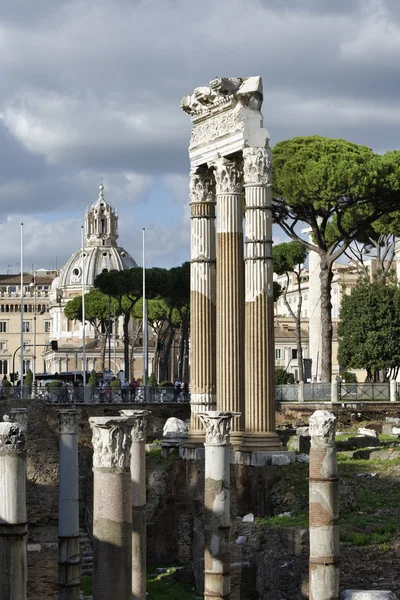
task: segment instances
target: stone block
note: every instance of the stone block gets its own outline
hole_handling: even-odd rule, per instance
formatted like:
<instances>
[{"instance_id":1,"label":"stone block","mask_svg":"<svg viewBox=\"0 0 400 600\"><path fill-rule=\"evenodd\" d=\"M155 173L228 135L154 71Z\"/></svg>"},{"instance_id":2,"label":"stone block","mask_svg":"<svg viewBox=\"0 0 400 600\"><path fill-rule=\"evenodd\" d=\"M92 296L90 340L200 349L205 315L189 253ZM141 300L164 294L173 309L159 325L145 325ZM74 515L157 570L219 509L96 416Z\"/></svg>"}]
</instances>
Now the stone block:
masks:
<instances>
[{"instance_id":1,"label":"stone block","mask_svg":"<svg viewBox=\"0 0 400 600\"><path fill-rule=\"evenodd\" d=\"M393 425L389 423L384 423L382 426L382 433L385 434L392 434Z\"/></svg>"},{"instance_id":2,"label":"stone block","mask_svg":"<svg viewBox=\"0 0 400 600\"><path fill-rule=\"evenodd\" d=\"M366 448L368 449L363 449L354 451L351 458L356 459L369 460L371 455L372 449Z\"/></svg>"},{"instance_id":3,"label":"stone block","mask_svg":"<svg viewBox=\"0 0 400 600\"><path fill-rule=\"evenodd\" d=\"M299 452L300 450L300 438L296 436L291 436L293 437L290 437L287 443L287 447L288 451Z\"/></svg>"},{"instance_id":4,"label":"stone block","mask_svg":"<svg viewBox=\"0 0 400 600\"><path fill-rule=\"evenodd\" d=\"M308 454L298 454L296 458L297 462L302 463L309 463L310 458Z\"/></svg>"},{"instance_id":5,"label":"stone block","mask_svg":"<svg viewBox=\"0 0 400 600\"><path fill-rule=\"evenodd\" d=\"M358 428L358 434L362 435L369 436L376 438L378 437L378 435L376 431L372 429L364 428Z\"/></svg>"},{"instance_id":6,"label":"stone block","mask_svg":"<svg viewBox=\"0 0 400 600\"><path fill-rule=\"evenodd\" d=\"M304 554L308 554L309 533L308 529L306 529L295 527L280 527L279 532L280 538L283 543L290 554L292 554L296 556L300 556Z\"/></svg>"},{"instance_id":7,"label":"stone block","mask_svg":"<svg viewBox=\"0 0 400 600\"><path fill-rule=\"evenodd\" d=\"M391 417L386 417L385 420L388 423L395 425L400 425L400 418L396 417L397 418Z\"/></svg>"},{"instance_id":8,"label":"stone block","mask_svg":"<svg viewBox=\"0 0 400 600\"><path fill-rule=\"evenodd\" d=\"M341 596L341 600L398 600L396 594L390 591L376 590L371 591L363 590L345 590Z\"/></svg>"},{"instance_id":9,"label":"stone block","mask_svg":"<svg viewBox=\"0 0 400 600\"><path fill-rule=\"evenodd\" d=\"M254 515L253 513L249 513L243 517L242 522L246 523L250 523L254 522Z\"/></svg>"},{"instance_id":10,"label":"stone block","mask_svg":"<svg viewBox=\"0 0 400 600\"><path fill-rule=\"evenodd\" d=\"M163 438L182 438L187 437L187 426L185 422L175 417L169 417L166 422L163 429Z\"/></svg>"},{"instance_id":11,"label":"stone block","mask_svg":"<svg viewBox=\"0 0 400 600\"><path fill-rule=\"evenodd\" d=\"M293 462L290 457L286 454L273 454L271 458L271 465L280 466L285 466L291 464L291 462Z\"/></svg>"},{"instance_id":12,"label":"stone block","mask_svg":"<svg viewBox=\"0 0 400 600\"><path fill-rule=\"evenodd\" d=\"M398 427L392 427L392 434L397 436L400 435L400 428Z\"/></svg>"}]
</instances>

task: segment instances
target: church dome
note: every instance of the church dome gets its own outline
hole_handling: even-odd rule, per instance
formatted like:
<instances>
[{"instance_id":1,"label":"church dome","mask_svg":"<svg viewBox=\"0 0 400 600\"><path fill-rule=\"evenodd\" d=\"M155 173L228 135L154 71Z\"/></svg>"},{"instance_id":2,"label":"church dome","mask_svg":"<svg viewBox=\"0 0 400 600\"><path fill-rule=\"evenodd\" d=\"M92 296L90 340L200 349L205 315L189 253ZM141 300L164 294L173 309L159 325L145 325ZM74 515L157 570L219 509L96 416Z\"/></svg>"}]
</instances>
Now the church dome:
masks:
<instances>
[{"instance_id":1,"label":"church dome","mask_svg":"<svg viewBox=\"0 0 400 600\"><path fill-rule=\"evenodd\" d=\"M121 247L117 245L118 231L118 216L116 211L104 198L104 186L100 185L98 199L85 214L85 244L83 256L84 264L84 286L92 289L96 276L105 271L123 270L138 266L132 256ZM67 262L61 270L56 287L63 289L73 287L81 289L82 285L83 266L82 261L82 249L79 249Z\"/></svg>"}]
</instances>

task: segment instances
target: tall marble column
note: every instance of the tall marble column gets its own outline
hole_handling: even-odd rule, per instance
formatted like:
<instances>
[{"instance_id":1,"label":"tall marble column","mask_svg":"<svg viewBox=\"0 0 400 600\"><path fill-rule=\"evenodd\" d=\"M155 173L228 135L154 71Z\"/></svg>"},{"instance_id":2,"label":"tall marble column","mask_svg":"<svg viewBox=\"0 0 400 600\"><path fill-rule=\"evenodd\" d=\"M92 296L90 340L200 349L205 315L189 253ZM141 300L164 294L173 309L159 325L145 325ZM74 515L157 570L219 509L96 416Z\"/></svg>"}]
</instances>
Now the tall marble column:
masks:
<instances>
[{"instance_id":1,"label":"tall marble column","mask_svg":"<svg viewBox=\"0 0 400 600\"><path fill-rule=\"evenodd\" d=\"M26 600L27 594L27 522L26 499L27 458L26 449L26 429L19 423L10 421L8 417L4 415L4 421L0 423L0 597L5 600Z\"/></svg>"},{"instance_id":2,"label":"tall marble column","mask_svg":"<svg viewBox=\"0 0 400 600\"><path fill-rule=\"evenodd\" d=\"M240 412L241 416L232 426L231 443L237 447L241 443L244 420L244 266L243 239L243 189L241 165L221 157L213 163L216 183L217 217L216 225L217 251L216 287L217 291L216 330L217 406L218 410Z\"/></svg>"},{"instance_id":3,"label":"tall marble column","mask_svg":"<svg viewBox=\"0 0 400 600\"><path fill-rule=\"evenodd\" d=\"M271 190L272 168L272 160L271 151L266 148L244 148L243 153L246 208L245 267L245 429L243 449L254 450L272 450L280 447L280 442L275 430L275 367L274 344L274 310L273 287Z\"/></svg>"},{"instance_id":4,"label":"tall marble column","mask_svg":"<svg viewBox=\"0 0 400 600\"><path fill-rule=\"evenodd\" d=\"M93 589L93 600L131 600L132 576L132 491L130 470L131 452L131 419L121 417L90 417L89 423L92 430L94 487L93 524L94 550Z\"/></svg>"},{"instance_id":5,"label":"tall marble column","mask_svg":"<svg viewBox=\"0 0 400 600\"><path fill-rule=\"evenodd\" d=\"M146 453L145 449L146 435L146 420L151 411L143 410L123 410L119 413L125 417L129 417L132 422L131 437L132 437L131 454L132 509L132 600L146 600Z\"/></svg>"},{"instance_id":6,"label":"tall marble column","mask_svg":"<svg viewBox=\"0 0 400 600\"><path fill-rule=\"evenodd\" d=\"M191 299L191 321L190 325L191 337L190 355L191 359L191 419L189 435L189 443L198 442L203 443L204 439L201 422L195 413L202 411L214 410L216 402L216 375L215 284L216 271L215 264L215 185L211 171L205 167L199 167L191 170L190 176L191 220L191 275L190 279Z\"/></svg>"},{"instance_id":7,"label":"tall marble column","mask_svg":"<svg viewBox=\"0 0 400 600\"><path fill-rule=\"evenodd\" d=\"M205 487L204 506L205 510L204 597L208 600L221 600L230 598L230 555L229 548L230 526L230 433L232 417L240 417L239 413L216 411L199 414L205 426Z\"/></svg>"},{"instance_id":8,"label":"tall marble column","mask_svg":"<svg viewBox=\"0 0 400 600\"><path fill-rule=\"evenodd\" d=\"M60 436L59 465L59 509L58 532L59 556L59 600L79 600L80 592L80 566L81 562L79 540L79 482L78 459L78 410L72 409L58 409Z\"/></svg>"},{"instance_id":9,"label":"tall marble column","mask_svg":"<svg viewBox=\"0 0 400 600\"><path fill-rule=\"evenodd\" d=\"M310 600L339 600L340 569L339 562L340 552L339 529L338 519L339 513L338 472L335 442L335 425L336 419L333 413L325 410L318 410L313 413L309 420L311 444L309 467L309 522L310 544L309 573L309 594Z\"/></svg>"}]
</instances>

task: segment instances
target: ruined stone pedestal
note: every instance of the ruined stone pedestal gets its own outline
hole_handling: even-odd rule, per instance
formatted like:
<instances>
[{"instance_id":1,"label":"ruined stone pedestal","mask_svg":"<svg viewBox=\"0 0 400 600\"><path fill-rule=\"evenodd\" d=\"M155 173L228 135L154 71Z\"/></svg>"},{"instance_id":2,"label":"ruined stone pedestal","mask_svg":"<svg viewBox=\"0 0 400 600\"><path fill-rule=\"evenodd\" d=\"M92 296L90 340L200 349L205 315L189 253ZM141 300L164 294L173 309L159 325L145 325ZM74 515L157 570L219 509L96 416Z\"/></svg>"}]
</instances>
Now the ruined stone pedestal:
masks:
<instances>
[{"instance_id":1,"label":"ruined stone pedestal","mask_svg":"<svg viewBox=\"0 0 400 600\"><path fill-rule=\"evenodd\" d=\"M0 423L0 596L2 600L26 600L27 594L27 523L26 500L26 479L27 475L26 454L26 430L20 423L9 421L7 416L4 421Z\"/></svg>"},{"instance_id":2,"label":"ruined stone pedestal","mask_svg":"<svg viewBox=\"0 0 400 600\"><path fill-rule=\"evenodd\" d=\"M211 411L212 412L199 414L206 428L205 447L205 494L204 499L205 513L204 598L208 600L220 600L230 598L230 556L229 545L230 523L230 453L229 436L232 417L239 417L238 413Z\"/></svg>"},{"instance_id":3,"label":"ruined stone pedestal","mask_svg":"<svg viewBox=\"0 0 400 600\"><path fill-rule=\"evenodd\" d=\"M340 568L339 564L340 548L338 518L339 514L338 475L335 441L335 425L336 419L333 413L325 410L318 410L309 418L309 427L311 439L311 444L309 468L309 522L310 544L309 577L310 600L339 600L339 588Z\"/></svg>"},{"instance_id":4,"label":"ruined stone pedestal","mask_svg":"<svg viewBox=\"0 0 400 600\"><path fill-rule=\"evenodd\" d=\"M132 423L131 436L132 440L131 451L131 471L132 495L132 600L146 600L146 453L145 449L146 435L146 419L150 412L145 410L122 410L121 415L129 418Z\"/></svg>"},{"instance_id":5,"label":"ruined stone pedestal","mask_svg":"<svg viewBox=\"0 0 400 600\"><path fill-rule=\"evenodd\" d=\"M79 482L78 459L78 410L72 409L58 409L60 433L59 478L59 519L58 523L59 547L59 600L79 600L80 588L80 566L79 523Z\"/></svg>"},{"instance_id":6,"label":"ruined stone pedestal","mask_svg":"<svg viewBox=\"0 0 400 600\"><path fill-rule=\"evenodd\" d=\"M130 466L131 458L131 432L132 422L125 417L91 417L89 421L93 437L94 504L93 509L93 533L94 541L93 556L94 560L93 579L93 600L131 600L132 588L132 490Z\"/></svg>"}]
</instances>

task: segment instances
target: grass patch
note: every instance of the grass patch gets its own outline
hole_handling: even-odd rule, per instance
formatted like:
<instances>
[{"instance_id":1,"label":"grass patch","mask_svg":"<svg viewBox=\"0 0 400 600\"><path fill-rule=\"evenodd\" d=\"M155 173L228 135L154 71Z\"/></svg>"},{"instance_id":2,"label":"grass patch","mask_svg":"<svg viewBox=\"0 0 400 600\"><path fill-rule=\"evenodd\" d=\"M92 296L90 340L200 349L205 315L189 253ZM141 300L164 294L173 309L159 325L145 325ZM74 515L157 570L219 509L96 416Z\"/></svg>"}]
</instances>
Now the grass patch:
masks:
<instances>
[{"instance_id":1,"label":"grass patch","mask_svg":"<svg viewBox=\"0 0 400 600\"><path fill-rule=\"evenodd\" d=\"M84 596L88 596L92 595L92 577L86 575L81 577L81 592L82 590Z\"/></svg>"},{"instance_id":2,"label":"grass patch","mask_svg":"<svg viewBox=\"0 0 400 600\"><path fill-rule=\"evenodd\" d=\"M308 528L309 524L308 515L308 511L297 511L288 516L284 516L280 517L277 515L269 517L256 518L256 522L261 524L270 526L295 527L299 527Z\"/></svg>"},{"instance_id":3,"label":"grass patch","mask_svg":"<svg viewBox=\"0 0 400 600\"><path fill-rule=\"evenodd\" d=\"M184 600L194 600L196 597L196 593L194 587L185 583L176 581L173 576L176 570L176 567L169 567L167 572L157 575L155 574L156 566L150 566L147 577L147 596L148 600L171 600L175 599Z\"/></svg>"}]
</instances>

